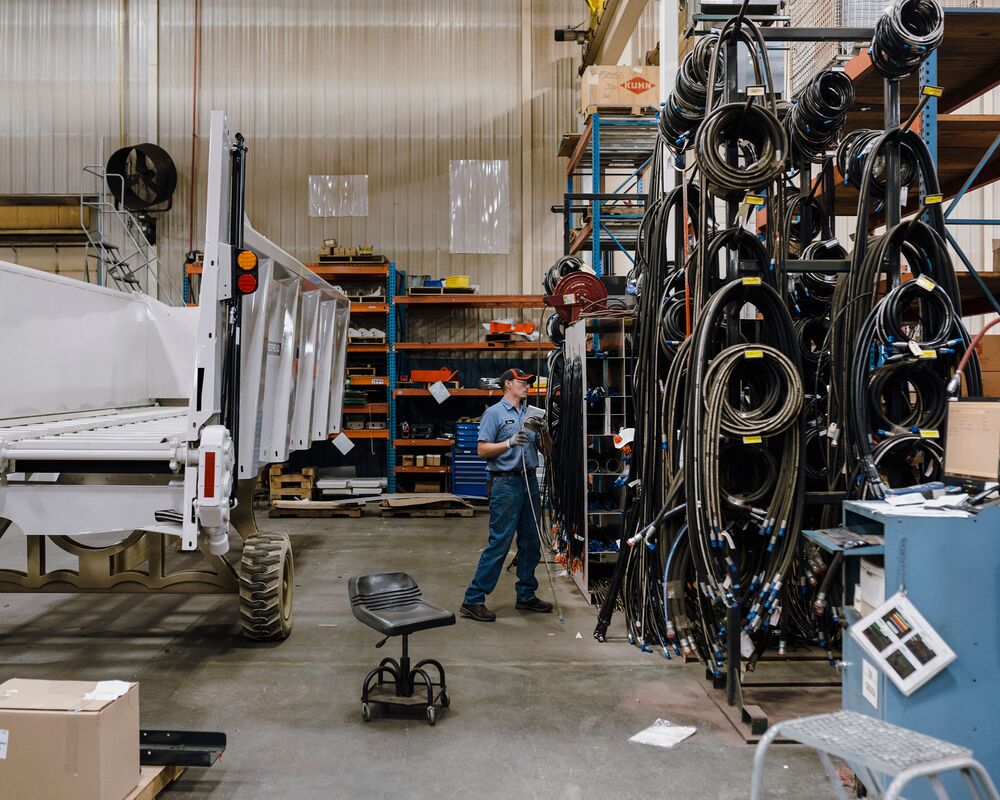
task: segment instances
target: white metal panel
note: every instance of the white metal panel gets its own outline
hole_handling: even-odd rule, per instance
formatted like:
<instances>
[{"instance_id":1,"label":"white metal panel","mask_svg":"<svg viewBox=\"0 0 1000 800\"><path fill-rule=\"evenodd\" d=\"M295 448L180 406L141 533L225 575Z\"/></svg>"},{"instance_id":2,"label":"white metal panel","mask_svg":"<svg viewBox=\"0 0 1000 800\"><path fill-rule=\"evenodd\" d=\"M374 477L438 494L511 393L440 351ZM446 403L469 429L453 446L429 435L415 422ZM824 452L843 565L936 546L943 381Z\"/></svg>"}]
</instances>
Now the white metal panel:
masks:
<instances>
[{"instance_id":1,"label":"white metal panel","mask_svg":"<svg viewBox=\"0 0 1000 800\"><path fill-rule=\"evenodd\" d=\"M243 325L241 351L241 387L240 420L238 449L239 457L238 474L241 479L253 477L259 470L259 452L257 444L262 426L262 407L264 400L264 367L267 356L267 340L270 320L267 310L271 304L271 296L277 285L273 279L274 263L270 258L259 261L258 270L258 290L242 299Z\"/></svg>"},{"instance_id":2,"label":"white metal panel","mask_svg":"<svg viewBox=\"0 0 1000 800\"><path fill-rule=\"evenodd\" d=\"M315 442L327 439L329 414L332 395L331 391L337 336L337 303L325 299L321 304L319 318L319 347L312 415L312 437Z\"/></svg>"},{"instance_id":3,"label":"white metal panel","mask_svg":"<svg viewBox=\"0 0 1000 800\"><path fill-rule=\"evenodd\" d=\"M183 504L183 487L179 485L51 485L36 483L9 483L0 493L0 518L8 519L26 535L61 535L78 536L91 534L128 533L137 530L180 534L180 526L156 522L154 512L158 509L180 509Z\"/></svg>"},{"instance_id":4,"label":"white metal panel","mask_svg":"<svg viewBox=\"0 0 1000 800\"><path fill-rule=\"evenodd\" d=\"M159 399L189 399L194 377L194 357L198 312L196 308L172 307L150 298L146 298L147 312L152 324L147 341L147 366L150 396Z\"/></svg>"},{"instance_id":5,"label":"white metal panel","mask_svg":"<svg viewBox=\"0 0 1000 800\"><path fill-rule=\"evenodd\" d=\"M145 298L91 286L75 280L0 262L0 323L3 333L0 361L3 389L0 393L0 419L40 414L51 414L148 403L151 397L147 369L147 341L152 327L146 313Z\"/></svg>"},{"instance_id":6,"label":"white metal panel","mask_svg":"<svg viewBox=\"0 0 1000 800\"><path fill-rule=\"evenodd\" d=\"M339 306L336 312L333 337L335 353L331 371L331 383L328 428L330 433L339 433L341 429L343 408L343 394L345 381L346 351L349 329L349 307Z\"/></svg>"},{"instance_id":7,"label":"white metal panel","mask_svg":"<svg viewBox=\"0 0 1000 800\"><path fill-rule=\"evenodd\" d=\"M296 378L296 389L291 431L292 444L297 449L307 449L311 444L311 418L315 383L316 359L319 336L319 312L321 297L320 291L303 293L300 304L301 316L298 349L298 368Z\"/></svg>"},{"instance_id":8,"label":"white metal panel","mask_svg":"<svg viewBox=\"0 0 1000 800\"><path fill-rule=\"evenodd\" d=\"M294 366L297 337L299 282L297 276L276 281L277 287L273 295L274 303L268 310L270 318L264 373L264 398L262 410L259 452L262 463L284 462L288 459L293 395L295 390L294 381Z\"/></svg>"}]
</instances>

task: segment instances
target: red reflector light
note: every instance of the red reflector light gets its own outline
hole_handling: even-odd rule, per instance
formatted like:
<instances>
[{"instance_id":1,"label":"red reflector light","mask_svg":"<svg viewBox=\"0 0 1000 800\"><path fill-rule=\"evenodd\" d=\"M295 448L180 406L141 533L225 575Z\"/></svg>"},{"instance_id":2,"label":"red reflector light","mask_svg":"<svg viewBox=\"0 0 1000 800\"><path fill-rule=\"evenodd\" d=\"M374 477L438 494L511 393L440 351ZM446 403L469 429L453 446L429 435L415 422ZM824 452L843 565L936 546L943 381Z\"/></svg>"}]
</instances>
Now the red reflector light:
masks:
<instances>
[{"instance_id":1,"label":"red reflector light","mask_svg":"<svg viewBox=\"0 0 1000 800\"><path fill-rule=\"evenodd\" d=\"M216 456L215 452L207 451L205 455L204 489L203 494L205 498L214 498L215 494L215 470Z\"/></svg>"},{"instance_id":2,"label":"red reflector light","mask_svg":"<svg viewBox=\"0 0 1000 800\"><path fill-rule=\"evenodd\" d=\"M241 274L237 281L237 287L240 292L244 294L248 294L253 292L256 290L258 283L256 276L248 274Z\"/></svg>"}]
</instances>

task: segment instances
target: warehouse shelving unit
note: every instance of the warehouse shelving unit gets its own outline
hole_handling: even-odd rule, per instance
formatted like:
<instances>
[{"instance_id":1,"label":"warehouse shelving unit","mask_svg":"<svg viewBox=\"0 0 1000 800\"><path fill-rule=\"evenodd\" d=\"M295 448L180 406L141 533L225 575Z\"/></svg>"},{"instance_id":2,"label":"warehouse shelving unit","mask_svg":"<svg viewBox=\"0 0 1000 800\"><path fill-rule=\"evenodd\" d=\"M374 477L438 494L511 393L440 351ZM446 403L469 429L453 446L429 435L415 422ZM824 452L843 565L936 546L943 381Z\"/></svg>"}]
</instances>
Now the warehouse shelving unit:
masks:
<instances>
[{"instance_id":1,"label":"warehouse shelving unit","mask_svg":"<svg viewBox=\"0 0 1000 800\"><path fill-rule=\"evenodd\" d=\"M643 174L651 163L657 140L657 116L653 114L630 115L592 113L586 122L582 133L564 135L558 155L567 158L567 187L562 208L564 231L564 254L574 254L590 249L593 268L598 275L611 272L613 252L623 252L631 261L644 208ZM617 187L608 192L604 185L618 179ZM578 180L583 187L589 185L589 192L579 192L576 186ZM578 214L580 227L573 229Z\"/></svg>"},{"instance_id":2,"label":"warehouse shelving unit","mask_svg":"<svg viewBox=\"0 0 1000 800\"><path fill-rule=\"evenodd\" d=\"M390 491L395 491L396 475L415 476L423 475L448 482L454 466L404 466L397 464L397 450L419 448L455 450L456 442L445 438L403 438L399 436L400 403L421 403L417 412L427 418L436 416L442 422L454 422L461 414L446 405L440 414L433 414L436 403L427 406L425 401L433 398L426 387L400 386L397 377L403 370L397 362L398 357L405 359L427 357L437 353L464 353L472 357L486 351L509 352L524 355L539 352L547 353L553 348L550 342L496 341L436 342L398 341L394 331L390 344L390 356L393 366L393 379L390 400L390 430L392 434L389 451L390 477ZM396 295L392 301L395 307L412 313L448 309L542 309L544 305L541 295L483 295L471 293L444 294L429 295ZM478 397L493 402L503 395L499 389L449 388L449 395L464 402ZM545 390L531 389L530 399L544 397ZM405 360L401 366L409 367Z\"/></svg>"},{"instance_id":3,"label":"warehouse shelving unit","mask_svg":"<svg viewBox=\"0 0 1000 800\"><path fill-rule=\"evenodd\" d=\"M569 570L576 585L588 602L597 604L592 581L595 576L607 576L618 557L618 550L611 546L620 539L623 520L622 498L624 494L618 480L627 469L624 455L613 447L612 436L632 423L632 354L627 333L632 319L593 319L579 321L567 327L565 345L566 358L569 363L579 357L586 366L583 379L583 416L585 427L583 442L581 480L584 484L588 507L583 529L585 557L579 570ZM588 398L588 388L604 388L604 397ZM616 460L621 468L616 471L605 468L611 459ZM603 351L594 351L598 342Z\"/></svg>"},{"instance_id":4,"label":"warehouse shelving unit","mask_svg":"<svg viewBox=\"0 0 1000 800\"><path fill-rule=\"evenodd\" d=\"M342 430L353 441L386 442L385 466L389 492L394 491L394 478L390 465L394 463L393 447L391 437L392 392L395 386L395 357L393 347L396 330L395 288L398 278L396 264L383 256L371 256L342 261L330 260L306 265L310 270L331 283L345 285L348 296L352 296L351 287L360 284L380 284L385 301L373 301L369 299L351 300L351 327L356 327L359 318L363 321L376 316L383 320L386 333L385 341L376 343L350 343L346 349L349 362L358 358L375 356L380 363L384 359L385 369L380 377L383 382L374 386L365 384L353 386L374 394L384 386L384 402L371 400L363 404L343 407L345 416L385 417L385 429Z\"/></svg>"}]
</instances>

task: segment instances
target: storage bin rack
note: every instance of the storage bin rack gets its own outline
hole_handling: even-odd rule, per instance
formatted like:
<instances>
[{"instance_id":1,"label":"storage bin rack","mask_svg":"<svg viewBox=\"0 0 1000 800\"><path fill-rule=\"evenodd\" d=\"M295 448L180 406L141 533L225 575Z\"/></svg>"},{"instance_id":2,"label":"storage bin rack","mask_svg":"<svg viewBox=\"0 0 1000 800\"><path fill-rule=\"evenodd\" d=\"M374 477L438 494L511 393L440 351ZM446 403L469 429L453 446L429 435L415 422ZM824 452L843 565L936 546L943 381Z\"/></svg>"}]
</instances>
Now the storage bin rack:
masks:
<instances>
[{"instance_id":1,"label":"storage bin rack","mask_svg":"<svg viewBox=\"0 0 1000 800\"><path fill-rule=\"evenodd\" d=\"M488 480L487 462L477 454L478 440L478 423L457 423L455 444L452 450L452 490L453 494L486 497Z\"/></svg>"}]
</instances>

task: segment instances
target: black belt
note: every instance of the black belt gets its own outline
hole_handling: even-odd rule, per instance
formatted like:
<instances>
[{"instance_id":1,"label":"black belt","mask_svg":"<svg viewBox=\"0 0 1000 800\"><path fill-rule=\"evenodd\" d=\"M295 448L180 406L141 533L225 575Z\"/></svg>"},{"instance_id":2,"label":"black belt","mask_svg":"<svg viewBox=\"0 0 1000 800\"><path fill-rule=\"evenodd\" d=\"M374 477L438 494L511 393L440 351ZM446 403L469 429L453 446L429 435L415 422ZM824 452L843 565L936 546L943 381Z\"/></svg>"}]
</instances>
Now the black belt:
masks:
<instances>
[{"instance_id":1,"label":"black belt","mask_svg":"<svg viewBox=\"0 0 1000 800\"><path fill-rule=\"evenodd\" d=\"M523 471L520 469L516 469L514 470L501 471L497 470L488 470L490 477L516 475L522 475Z\"/></svg>"}]
</instances>

